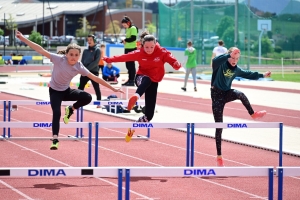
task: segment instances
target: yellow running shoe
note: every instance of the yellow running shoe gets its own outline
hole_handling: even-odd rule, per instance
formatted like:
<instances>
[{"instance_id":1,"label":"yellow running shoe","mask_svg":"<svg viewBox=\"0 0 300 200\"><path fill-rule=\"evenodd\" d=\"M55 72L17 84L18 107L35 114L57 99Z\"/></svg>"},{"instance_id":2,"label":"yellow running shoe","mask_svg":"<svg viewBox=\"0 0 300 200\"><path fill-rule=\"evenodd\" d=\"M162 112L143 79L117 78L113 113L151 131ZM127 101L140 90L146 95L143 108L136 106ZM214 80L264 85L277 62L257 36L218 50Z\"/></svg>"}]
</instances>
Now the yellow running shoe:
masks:
<instances>
[{"instance_id":1,"label":"yellow running shoe","mask_svg":"<svg viewBox=\"0 0 300 200\"><path fill-rule=\"evenodd\" d=\"M130 127L128 130L127 136L126 134L125 140L126 142L130 142L135 131L136 130L132 130Z\"/></svg>"},{"instance_id":2,"label":"yellow running shoe","mask_svg":"<svg viewBox=\"0 0 300 200\"><path fill-rule=\"evenodd\" d=\"M52 139L52 145L50 146L50 150L57 150L58 149L58 145L59 143L58 139Z\"/></svg>"}]
</instances>

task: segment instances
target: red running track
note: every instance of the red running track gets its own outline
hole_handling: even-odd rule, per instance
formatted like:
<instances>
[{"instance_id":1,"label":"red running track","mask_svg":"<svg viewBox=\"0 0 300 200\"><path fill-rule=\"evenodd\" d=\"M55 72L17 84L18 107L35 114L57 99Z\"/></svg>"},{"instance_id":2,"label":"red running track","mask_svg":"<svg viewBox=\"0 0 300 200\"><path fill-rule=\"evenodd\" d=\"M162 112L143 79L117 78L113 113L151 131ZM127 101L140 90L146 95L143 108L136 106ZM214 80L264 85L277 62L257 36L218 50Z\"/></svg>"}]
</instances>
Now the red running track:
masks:
<instances>
[{"instance_id":1,"label":"red running track","mask_svg":"<svg viewBox=\"0 0 300 200\"><path fill-rule=\"evenodd\" d=\"M151 178L142 177L131 179L131 199L209 199L267 199L267 177L261 177L243 178L239 177L221 178ZM122 140L99 140L99 166L185 166L185 153L186 137L183 132L167 129L152 129L150 141L134 140L127 144ZM113 178L40 178L36 179L22 178L0 178L1 199L75 199L117 199L117 180ZM0 167L50 167L77 166L82 167L87 166L87 144L86 140L76 141L60 141L59 151L49 151L50 141L46 140L11 140L7 141L0 141L1 161ZM244 146L223 141L223 146L226 166L278 166L278 153ZM199 136L195 138L195 166L215 166L215 143L213 139ZM51 109L47 106L19 106L19 110L12 113L12 121L51 121ZM300 193L299 189L300 179L295 177L284 178L284 199L297 199ZM13 137L30 136L41 137L51 136L51 129L10 129ZM112 121L117 122L126 120L92 112L85 111L84 119L89 122L100 121ZM119 136L124 137L126 129L101 129L101 136ZM284 155L283 162L285 166L300 166L300 158ZM24 100L28 98L1 93L0 100L15 100L20 99ZM76 134L74 129L61 129L60 138ZM277 178L274 182L274 198L277 194ZM146 134L142 129L137 134ZM159 106L161 100L162 94L159 94ZM75 116L71 117L75 122ZM86 136L88 131L84 130Z\"/></svg>"}]
</instances>

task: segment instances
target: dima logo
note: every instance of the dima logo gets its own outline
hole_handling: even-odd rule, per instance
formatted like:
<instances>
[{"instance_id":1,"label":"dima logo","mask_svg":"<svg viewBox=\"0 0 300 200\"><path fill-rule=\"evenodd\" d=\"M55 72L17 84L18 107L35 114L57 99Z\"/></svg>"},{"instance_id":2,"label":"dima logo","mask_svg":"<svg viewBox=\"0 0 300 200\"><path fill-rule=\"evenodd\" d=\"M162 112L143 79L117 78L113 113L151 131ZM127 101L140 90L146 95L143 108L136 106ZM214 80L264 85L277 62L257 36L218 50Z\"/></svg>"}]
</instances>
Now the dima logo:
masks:
<instances>
[{"instance_id":1,"label":"dima logo","mask_svg":"<svg viewBox=\"0 0 300 200\"><path fill-rule=\"evenodd\" d=\"M52 123L33 123L33 127L52 127Z\"/></svg>"},{"instance_id":2,"label":"dima logo","mask_svg":"<svg viewBox=\"0 0 300 200\"><path fill-rule=\"evenodd\" d=\"M108 105L123 105L123 103L121 102L108 102Z\"/></svg>"},{"instance_id":3,"label":"dima logo","mask_svg":"<svg viewBox=\"0 0 300 200\"><path fill-rule=\"evenodd\" d=\"M52 103L48 102L36 102L36 105L50 105Z\"/></svg>"},{"instance_id":4,"label":"dima logo","mask_svg":"<svg viewBox=\"0 0 300 200\"><path fill-rule=\"evenodd\" d=\"M215 169L185 169L184 171L184 175L187 176L197 176L202 175L207 176L212 175L216 175L215 171L213 170Z\"/></svg>"},{"instance_id":5,"label":"dima logo","mask_svg":"<svg viewBox=\"0 0 300 200\"><path fill-rule=\"evenodd\" d=\"M63 169L56 170L52 169L43 169L37 170L29 169L28 172L28 176L66 176L66 175Z\"/></svg>"},{"instance_id":6,"label":"dima logo","mask_svg":"<svg viewBox=\"0 0 300 200\"><path fill-rule=\"evenodd\" d=\"M133 127L142 127L149 128L153 128L153 125L150 123L133 123Z\"/></svg>"},{"instance_id":7,"label":"dima logo","mask_svg":"<svg viewBox=\"0 0 300 200\"><path fill-rule=\"evenodd\" d=\"M227 127L230 128L247 128L247 124L228 124Z\"/></svg>"}]
</instances>

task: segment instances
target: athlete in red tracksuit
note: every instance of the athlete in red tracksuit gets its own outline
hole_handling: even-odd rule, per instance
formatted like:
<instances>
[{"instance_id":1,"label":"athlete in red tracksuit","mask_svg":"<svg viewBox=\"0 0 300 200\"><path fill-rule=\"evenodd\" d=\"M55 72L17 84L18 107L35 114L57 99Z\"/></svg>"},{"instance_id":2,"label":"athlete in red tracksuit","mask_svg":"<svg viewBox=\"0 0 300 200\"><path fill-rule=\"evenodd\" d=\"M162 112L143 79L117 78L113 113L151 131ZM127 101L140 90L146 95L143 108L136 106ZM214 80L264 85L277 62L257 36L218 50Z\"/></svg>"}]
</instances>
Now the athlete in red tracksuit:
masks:
<instances>
[{"instance_id":1,"label":"athlete in red tracksuit","mask_svg":"<svg viewBox=\"0 0 300 200\"><path fill-rule=\"evenodd\" d=\"M118 56L114 56L110 58L105 57L103 60L108 63L115 62L138 61L139 67L135 79L135 83L138 87L135 94L129 99L128 106L128 110L132 109L138 99L145 93L145 115L139 118L136 122L149 122L153 118L155 109L157 93L158 84L163 78L165 74L164 64L167 62L177 71L181 66L180 62L177 61L169 51L159 45L153 35L146 35L142 41L142 48L126 54ZM134 129L129 128L125 139L127 143L130 141L132 136L135 131Z\"/></svg>"}]
</instances>

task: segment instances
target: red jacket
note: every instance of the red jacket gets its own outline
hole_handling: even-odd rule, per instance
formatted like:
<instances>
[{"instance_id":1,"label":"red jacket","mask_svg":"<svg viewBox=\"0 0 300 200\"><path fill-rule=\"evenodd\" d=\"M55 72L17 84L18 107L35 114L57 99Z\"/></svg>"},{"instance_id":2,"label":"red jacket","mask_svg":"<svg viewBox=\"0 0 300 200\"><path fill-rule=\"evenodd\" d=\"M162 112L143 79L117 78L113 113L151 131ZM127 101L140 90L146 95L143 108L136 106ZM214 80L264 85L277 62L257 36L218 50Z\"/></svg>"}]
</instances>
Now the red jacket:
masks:
<instances>
[{"instance_id":1,"label":"red jacket","mask_svg":"<svg viewBox=\"0 0 300 200\"><path fill-rule=\"evenodd\" d=\"M153 82L159 82L163 79L165 72L164 65L166 62L170 64L175 70L178 70L181 66L181 65L173 56L169 51L164 48L160 47L160 46L157 42L153 53L151 54L147 54L144 50L143 48L130 52L130 53L118 56L114 56L110 58L106 58L105 61L108 63L117 62L138 61L139 65L139 70L138 68L137 74L141 75L145 75L149 77Z\"/></svg>"}]
</instances>

